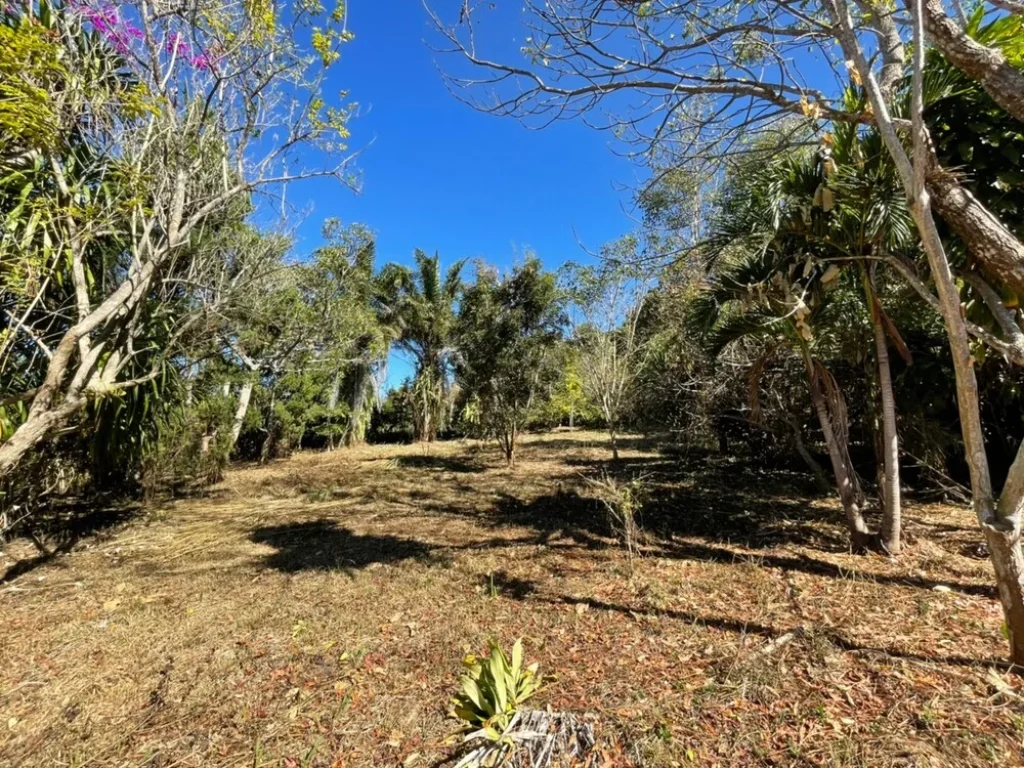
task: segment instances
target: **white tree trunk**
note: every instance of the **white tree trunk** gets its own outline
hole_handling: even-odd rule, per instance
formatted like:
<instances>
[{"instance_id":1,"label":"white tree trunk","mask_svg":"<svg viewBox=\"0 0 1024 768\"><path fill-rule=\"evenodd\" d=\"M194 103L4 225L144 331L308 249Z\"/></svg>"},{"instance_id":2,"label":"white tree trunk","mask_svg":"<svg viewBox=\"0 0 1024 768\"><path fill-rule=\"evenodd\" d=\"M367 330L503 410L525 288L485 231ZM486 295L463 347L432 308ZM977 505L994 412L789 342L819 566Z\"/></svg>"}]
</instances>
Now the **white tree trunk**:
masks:
<instances>
[{"instance_id":1,"label":"white tree trunk","mask_svg":"<svg viewBox=\"0 0 1024 768\"><path fill-rule=\"evenodd\" d=\"M233 449L237 443L245 420L250 403L253 387L252 381L246 381L242 386L239 395L238 404L234 416L232 427L232 441L231 445Z\"/></svg>"},{"instance_id":2,"label":"white tree trunk","mask_svg":"<svg viewBox=\"0 0 1024 768\"><path fill-rule=\"evenodd\" d=\"M997 507L995 502L987 458L973 358L965 320L961 313L959 293L933 216L927 180L930 158L929 136L923 117L923 88L925 45L923 0L910 0L914 44L911 112L913 141L913 160L908 156L865 54L857 38L844 0L829 0L836 31L845 53L855 63L871 102L879 132L900 174L911 212L918 229L936 288L954 365L958 406L967 464L970 472L974 512L988 542L1009 639L1011 661L1024 666L1024 557L1020 545L1022 499L1024 495L1024 453L1018 452Z\"/></svg>"}]
</instances>

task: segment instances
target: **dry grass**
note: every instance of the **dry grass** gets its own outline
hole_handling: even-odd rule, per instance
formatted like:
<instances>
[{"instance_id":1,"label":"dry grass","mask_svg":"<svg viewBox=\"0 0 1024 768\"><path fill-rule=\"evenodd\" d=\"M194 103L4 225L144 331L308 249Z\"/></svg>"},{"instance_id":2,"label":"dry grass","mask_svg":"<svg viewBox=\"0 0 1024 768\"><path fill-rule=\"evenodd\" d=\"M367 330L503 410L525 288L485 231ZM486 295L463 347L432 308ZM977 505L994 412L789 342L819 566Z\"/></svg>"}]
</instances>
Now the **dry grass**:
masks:
<instances>
[{"instance_id":1,"label":"dry grass","mask_svg":"<svg viewBox=\"0 0 1024 768\"><path fill-rule=\"evenodd\" d=\"M445 714L463 653L483 649L488 638L525 638L528 656L557 678L538 703L596 717L601 751L595 765L764 765L943 766L1022 765L1024 713L1017 680L996 663L1005 653L988 563L972 547L979 540L966 510L938 505L908 509L910 545L900 561L846 554L834 504L807 496L797 480L739 465L666 457L634 440L616 472L648 475L653 492L644 510L648 539L632 580L624 554L614 546L579 473L597 474L609 457L601 436L583 433L530 438L515 472L504 468L495 449L470 443L364 448L330 454L306 454L266 467L237 468L208 498L179 501L0 585L0 766L429 766L451 754L445 741L458 725ZM2 563L29 551L15 545Z\"/></svg>"}]
</instances>

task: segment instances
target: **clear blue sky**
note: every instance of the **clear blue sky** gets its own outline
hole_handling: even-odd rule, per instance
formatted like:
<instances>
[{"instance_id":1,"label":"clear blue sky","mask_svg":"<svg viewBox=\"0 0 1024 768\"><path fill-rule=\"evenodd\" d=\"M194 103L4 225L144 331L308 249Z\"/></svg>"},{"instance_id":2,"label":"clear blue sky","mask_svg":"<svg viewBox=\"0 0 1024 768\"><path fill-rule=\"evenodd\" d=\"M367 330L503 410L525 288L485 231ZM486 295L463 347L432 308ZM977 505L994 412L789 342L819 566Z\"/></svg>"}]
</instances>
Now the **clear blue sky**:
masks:
<instances>
[{"instance_id":1,"label":"clear blue sky","mask_svg":"<svg viewBox=\"0 0 1024 768\"><path fill-rule=\"evenodd\" d=\"M366 224L378 233L378 262L411 262L414 248L440 252L443 263L479 256L498 266L508 266L523 249L532 248L551 269L566 261L586 259L576 237L592 249L633 229L628 213L631 195L617 187L635 184L638 168L611 150L612 135L592 130L579 122L562 122L542 131L530 131L516 121L481 114L450 96L435 66L435 54L423 41L434 38L428 17L417 0L350 0L349 26L357 38L343 49L342 60L333 67L332 87L349 90L350 98L360 104L362 115L352 123L352 147L365 149L357 161L363 177L363 191L357 195L325 181L309 181L288 189L288 201L306 214L298 231L297 254L309 253L319 242L320 225L327 216ZM499 3L497 10L487 14L486 26L504 38L491 49L508 57L518 55L518 4ZM389 381L397 384L409 371L400 360L392 359Z\"/></svg>"}]
</instances>

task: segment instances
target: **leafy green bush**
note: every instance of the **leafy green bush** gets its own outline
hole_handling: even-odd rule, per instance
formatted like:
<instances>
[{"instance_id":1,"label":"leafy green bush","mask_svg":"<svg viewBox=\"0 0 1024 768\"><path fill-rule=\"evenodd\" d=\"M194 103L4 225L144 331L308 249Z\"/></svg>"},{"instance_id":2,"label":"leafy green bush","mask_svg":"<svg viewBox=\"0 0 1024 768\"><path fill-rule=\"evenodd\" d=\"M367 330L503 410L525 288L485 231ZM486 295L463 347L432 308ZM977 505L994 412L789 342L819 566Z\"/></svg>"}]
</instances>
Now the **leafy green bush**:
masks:
<instances>
[{"instance_id":1,"label":"leafy green bush","mask_svg":"<svg viewBox=\"0 0 1024 768\"><path fill-rule=\"evenodd\" d=\"M479 659L471 655L464 660L466 671L460 678L460 690L453 702L455 715L466 722L472 728L477 728L483 731L482 735L496 741L501 739L512 718L522 705L540 689L543 677L537 673L538 663L523 666L523 649L521 640L517 640L512 649L510 661L495 640L489 643L490 651L489 656Z\"/></svg>"}]
</instances>

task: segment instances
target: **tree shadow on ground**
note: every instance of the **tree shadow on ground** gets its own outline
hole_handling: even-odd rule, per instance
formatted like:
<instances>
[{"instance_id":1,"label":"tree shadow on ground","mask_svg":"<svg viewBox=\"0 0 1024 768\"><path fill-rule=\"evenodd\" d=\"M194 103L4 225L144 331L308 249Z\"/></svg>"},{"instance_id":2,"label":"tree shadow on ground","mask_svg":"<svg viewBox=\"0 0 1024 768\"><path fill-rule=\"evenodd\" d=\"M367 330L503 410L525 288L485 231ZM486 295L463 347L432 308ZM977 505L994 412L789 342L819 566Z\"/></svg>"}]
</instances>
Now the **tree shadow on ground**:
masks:
<instances>
[{"instance_id":1,"label":"tree shadow on ground","mask_svg":"<svg viewBox=\"0 0 1024 768\"><path fill-rule=\"evenodd\" d=\"M729 564L751 560L772 568L836 579L860 580L922 590L943 586L961 594L991 597L996 593L991 585L941 581L904 574L878 573L859 568L848 568L801 553L786 556L768 551L780 545L808 546L823 552L848 553L848 541L834 517L839 512L816 507L793 492L783 481L777 491L768 473L760 484L752 487L750 474L740 473L728 479L721 467L709 481L696 483L685 472L664 465L673 463L654 458L651 463L658 470L643 475L620 468L620 479L643 477L648 494L641 511L644 550L654 556ZM560 487L556 492L526 501L507 493L500 493L487 518L494 526L517 525L533 529L538 543L548 545L563 537L591 550L617 546L617 537L597 490L585 486L579 490ZM736 551L737 546L754 553Z\"/></svg>"},{"instance_id":2,"label":"tree shadow on ground","mask_svg":"<svg viewBox=\"0 0 1024 768\"><path fill-rule=\"evenodd\" d=\"M807 634L803 628L785 629L722 617L698 615L690 612L671 609L654 610L640 606L621 605L592 598L567 595L530 595L527 599L552 604L563 604L572 606L583 604L595 610L615 612L634 617L640 615L667 617L691 625L697 624L739 634L763 636L768 639L775 639L787 634L802 636ZM876 646L859 643L846 637L833 628L815 626L811 629L812 633L825 638L834 646L846 652L861 653L876 653L889 657L946 665L995 667L1006 670L1020 668L999 659L955 655L923 654L888 646Z\"/></svg>"},{"instance_id":3,"label":"tree shadow on ground","mask_svg":"<svg viewBox=\"0 0 1024 768\"><path fill-rule=\"evenodd\" d=\"M609 539L613 534L603 507L597 499L583 496L577 492L559 489L556 493L538 497L530 501L524 501L508 493L500 493L489 515L490 523L497 525L518 525L533 529L536 533L536 543L547 544L560 537L569 538L588 548L600 549L609 546Z\"/></svg>"},{"instance_id":4,"label":"tree shadow on ground","mask_svg":"<svg viewBox=\"0 0 1024 768\"><path fill-rule=\"evenodd\" d=\"M480 576L480 584L491 596L505 596L520 600L522 600L538 591L537 581L522 579L509 575L505 570L497 570Z\"/></svg>"},{"instance_id":5,"label":"tree shadow on ground","mask_svg":"<svg viewBox=\"0 0 1024 768\"><path fill-rule=\"evenodd\" d=\"M726 486L708 488L645 480L643 484L646 494L640 514L640 522L646 538L654 542L667 542L676 537L699 537L760 550L784 544L808 545L824 551L839 552L848 550L848 540L828 525L829 512L800 499L772 495L767 488L757 495ZM545 543L560 536L570 537L584 545L596 548L606 546L609 538L615 538L606 508L598 497L599 490L583 487L579 491L564 489L527 501L502 492L488 515L491 523L529 526L537 532L539 540Z\"/></svg>"},{"instance_id":6,"label":"tree shadow on ground","mask_svg":"<svg viewBox=\"0 0 1024 768\"><path fill-rule=\"evenodd\" d=\"M645 494L641 515L644 529L650 535L665 539L677 536L694 536L742 545L749 548L766 548L784 544L804 545L827 551L845 551L849 545L847 537L832 524L841 523L840 511L824 509L811 503L819 496L811 480L796 472L766 469L752 462L700 454L638 457L620 460L597 461L568 458L567 463L578 468L578 474L589 480L613 479L622 482L638 481Z\"/></svg>"},{"instance_id":7,"label":"tree shadow on ground","mask_svg":"<svg viewBox=\"0 0 1024 768\"><path fill-rule=\"evenodd\" d=\"M565 452L573 452L606 449L610 460L612 453L611 440L605 432L599 437L593 440L585 440L566 438L543 438L536 441L523 444L522 451L525 456L534 452L547 453L552 451ZM616 442L619 451L648 451L653 452L658 449L658 443L656 439L639 436L619 437Z\"/></svg>"},{"instance_id":8,"label":"tree shadow on ground","mask_svg":"<svg viewBox=\"0 0 1024 768\"><path fill-rule=\"evenodd\" d=\"M89 538L104 539L112 535L117 528L139 516L142 511L142 505L138 503L113 502L94 499L77 499L72 502L45 511L33 517L31 524L16 532L33 542L37 552L35 556L18 560L8 567L0 577L0 584L6 584L52 561L60 555L68 553L84 540Z\"/></svg>"},{"instance_id":9,"label":"tree shadow on ground","mask_svg":"<svg viewBox=\"0 0 1024 768\"><path fill-rule=\"evenodd\" d=\"M863 570L845 568L825 560L810 557L801 553L796 556L766 555L759 554L748 557L727 548L692 542L670 542L655 548L653 553L660 557L684 559L727 564L749 560L765 567L778 569L789 572L794 571L830 578L857 580L927 590L931 590L937 586L946 586L953 591L968 595L996 597L996 589L989 585L960 583L948 581L939 581L908 575L881 574Z\"/></svg>"},{"instance_id":10,"label":"tree shadow on ground","mask_svg":"<svg viewBox=\"0 0 1024 768\"><path fill-rule=\"evenodd\" d=\"M648 534L643 549L649 555L665 558L729 564L753 561L765 567L829 578L867 581L895 586L927 590L941 585L961 594L994 597L995 589L989 585L939 581L908 575L877 573L865 570L848 568L800 553L794 556L763 553L749 554L716 544L713 540L702 542L684 541L673 536L662 538ZM602 549L619 546L600 501L571 492L561 491L527 503L507 494L501 495L492 513L494 523L523 525L532 528L536 533L535 543L550 545L559 538L568 538L587 549Z\"/></svg>"},{"instance_id":11,"label":"tree shadow on ground","mask_svg":"<svg viewBox=\"0 0 1024 768\"><path fill-rule=\"evenodd\" d=\"M425 454L421 455L406 455L398 456L394 460L400 467L407 468L446 471L456 473L478 473L484 471L486 467L478 463L472 462L463 457Z\"/></svg>"},{"instance_id":12,"label":"tree shadow on ground","mask_svg":"<svg viewBox=\"0 0 1024 768\"><path fill-rule=\"evenodd\" d=\"M277 551L263 558L263 566L287 573L295 573L306 570L330 571L337 570L351 573L375 564L387 564L411 559L428 560L432 558L432 547L422 542L386 535L367 535L355 534L332 521L322 520L256 528L249 536L253 542L274 547Z\"/></svg>"}]
</instances>

